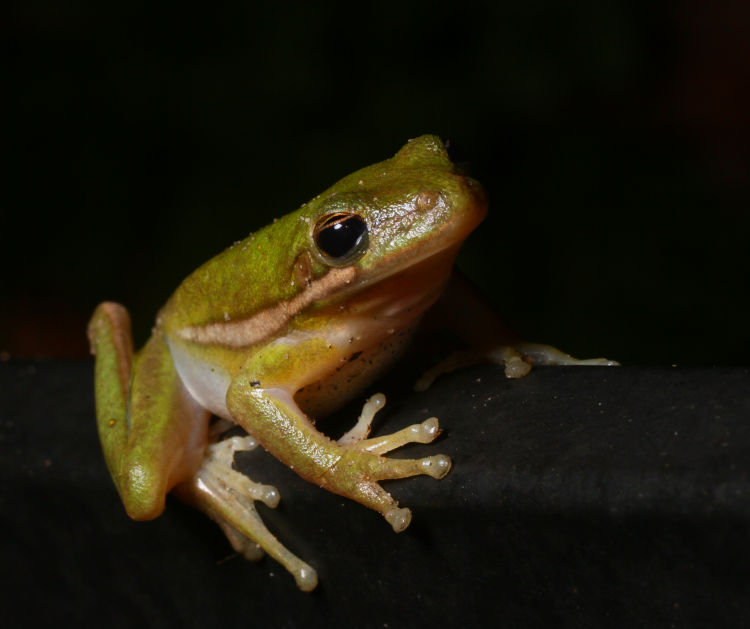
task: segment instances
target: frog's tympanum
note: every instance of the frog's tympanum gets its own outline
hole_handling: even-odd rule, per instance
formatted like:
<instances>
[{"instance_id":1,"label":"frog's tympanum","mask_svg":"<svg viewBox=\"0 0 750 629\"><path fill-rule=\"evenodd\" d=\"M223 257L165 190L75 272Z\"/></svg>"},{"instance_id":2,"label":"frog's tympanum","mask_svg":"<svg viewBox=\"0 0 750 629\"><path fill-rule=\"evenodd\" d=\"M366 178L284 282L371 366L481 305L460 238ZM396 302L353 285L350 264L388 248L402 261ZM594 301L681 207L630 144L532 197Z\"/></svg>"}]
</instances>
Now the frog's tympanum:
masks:
<instances>
[{"instance_id":1,"label":"frog's tympanum","mask_svg":"<svg viewBox=\"0 0 750 629\"><path fill-rule=\"evenodd\" d=\"M387 453L408 443L429 443L441 432L436 417L386 436L368 438L370 421L385 400L380 394L369 399L356 426L336 441L316 429L314 422L360 393L400 356L425 311L437 300L447 283L459 246L485 215L488 203L480 185L453 166L442 143L436 136L423 136L407 143L393 158L352 173L298 209L234 245L196 270L181 284L157 316L152 335L144 347L134 354L127 311L111 301L99 304L88 327L95 359L97 427L108 467L128 514L137 521L155 518L163 511L168 491L201 509L219 524L235 550L254 560L264 551L284 565L304 591L316 587L316 570L283 547L264 525L253 506L256 499L272 507L280 500L275 487L258 484L232 468L234 453L260 445L303 478L379 512L397 533L408 527L412 514L383 489L378 481L424 474L439 480L451 470L451 459L440 454L418 459L388 458ZM549 347L529 345L495 348L487 355L504 365L510 377L525 375L530 361L567 364L575 360ZM248 436L223 439L212 415L243 427ZM422 389L440 372L467 362L466 354L425 376Z\"/></svg>"}]
</instances>

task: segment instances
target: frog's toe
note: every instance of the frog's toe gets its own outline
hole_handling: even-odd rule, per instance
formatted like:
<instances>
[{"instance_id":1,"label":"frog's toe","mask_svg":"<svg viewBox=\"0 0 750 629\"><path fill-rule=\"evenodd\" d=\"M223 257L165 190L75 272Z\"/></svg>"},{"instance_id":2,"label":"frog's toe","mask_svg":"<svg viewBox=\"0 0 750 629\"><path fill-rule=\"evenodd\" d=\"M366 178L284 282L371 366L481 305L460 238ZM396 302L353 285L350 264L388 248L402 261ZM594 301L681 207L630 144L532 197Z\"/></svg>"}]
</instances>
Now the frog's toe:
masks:
<instances>
[{"instance_id":1,"label":"frog's toe","mask_svg":"<svg viewBox=\"0 0 750 629\"><path fill-rule=\"evenodd\" d=\"M392 451L410 443L430 443L436 439L441 433L438 419L434 416L418 424L414 424L393 433L360 441L353 446L357 449L375 454L384 454Z\"/></svg>"},{"instance_id":2,"label":"frog's toe","mask_svg":"<svg viewBox=\"0 0 750 629\"><path fill-rule=\"evenodd\" d=\"M281 496L277 488L271 485L259 485L260 491L259 496L255 499L260 501L270 508L276 508L280 501Z\"/></svg>"},{"instance_id":3,"label":"frog's toe","mask_svg":"<svg viewBox=\"0 0 750 629\"><path fill-rule=\"evenodd\" d=\"M303 591L312 591L318 585L318 576L316 570L307 564L303 563L293 574L297 586Z\"/></svg>"},{"instance_id":4,"label":"frog's toe","mask_svg":"<svg viewBox=\"0 0 750 629\"><path fill-rule=\"evenodd\" d=\"M409 525L412 517L411 510L407 508L394 507L384 514L385 519L392 527L395 532L403 532Z\"/></svg>"},{"instance_id":5,"label":"frog's toe","mask_svg":"<svg viewBox=\"0 0 750 629\"><path fill-rule=\"evenodd\" d=\"M523 360L523 358L519 355L513 355L504 360L504 371L506 377L515 379L523 377L528 374L531 368L530 364Z\"/></svg>"},{"instance_id":6,"label":"frog's toe","mask_svg":"<svg viewBox=\"0 0 750 629\"><path fill-rule=\"evenodd\" d=\"M252 501L257 501L261 502L270 508L277 508L281 498L280 493L275 486L258 483L243 475L235 480L235 485L240 491L238 498L243 499L249 498Z\"/></svg>"},{"instance_id":7,"label":"frog's toe","mask_svg":"<svg viewBox=\"0 0 750 629\"><path fill-rule=\"evenodd\" d=\"M620 366L619 362L605 358L594 358L590 359L582 359L578 360L573 364L588 366Z\"/></svg>"},{"instance_id":8,"label":"frog's toe","mask_svg":"<svg viewBox=\"0 0 750 629\"><path fill-rule=\"evenodd\" d=\"M424 443L431 443L440 433L439 421L437 417L431 417L420 424L416 424L409 427L409 430L413 437L413 442Z\"/></svg>"},{"instance_id":9,"label":"frog's toe","mask_svg":"<svg viewBox=\"0 0 750 629\"><path fill-rule=\"evenodd\" d=\"M419 460L419 462L424 474L428 475L436 479L443 479L448 473L452 466L452 460L446 455L439 454L433 456L427 457Z\"/></svg>"},{"instance_id":10,"label":"frog's toe","mask_svg":"<svg viewBox=\"0 0 750 629\"><path fill-rule=\"evenodd\" d=\"M398 479L421 475L426 475L436 479L442 479L451 469L451 459L445 455L440 454L417 459L402 459L388 458L368 452L363 452L352 449L343 452L335 467L328 469L325 486L335 492L349 497L381 513L395 531L400 532L407 528L411 521L411 511L407 508L400 507L394 498L380 485L380 481Z\"/></svg>"},{"instance_id":11,"label":"frog's toe","mask_svg":"<svg viewBox=\"0 0 750 629\"><path fill-rule=\"evenodd\" d=\"M225 520L218 516L215 516L215 520L222 530L229 541L234 550L243 556L246 560L255 562L261 559L265 554L260 545L248 538Z\"/></svg>"},{"instance_id":12,"label":"frog's toe","mask_svg":"<svg viewBox=\"0 0 750 629\"><path fill-rule=\"evenodd\" d=\"M253 501L260 501L270 508L277 508L281 497L278 490L275 486L258 483L239 473L233 473L232 482L239 491L239 499L249 498ZM231 469L234 453L238 451L250 451L258 447L258 441L251 436L235 436L216 443L211 446L212 455L217 462L221 462L222 467Z\"/></svg>"},{"instance_id":13,"label":"frog's toe","mask_svg":"<svg viewBox=\"0 0 750 629\"><path fill-rule=\"evenodd\" d=\"M373 477L378 480L390 480L422 475L426 475L438 480L444 478L453 466L450 458L442 453L432 456L416 459L409 459L381 458L373 471Z\"/></svg>"},{"instance_id":14,"label":"frog's toe","mask_svg":"<svg viewBox=\"0 0 750 629\"><path fill-rule=\"evenodd\" d=\"M365 440L369 434L375 414L385 406L386 400L385 395L381 393L376 393L367 400L363 406L361 413L355 426L338 439L338 443L345 445L356 443Z\"/></svg>"},{"instance_id":15,"label":"frog's toe","mask_svg":"<svg viewBox=\"0 0 750 629\"><path fill-rule=\"evenodd\" d=\"M441 454L431 456L418 459L383 459L376 472L378 480L389 480L420 475L426 475L436 479L441 479L445 477L453 466L451 460L448 456Z\"/></svg>"}]
</instances>

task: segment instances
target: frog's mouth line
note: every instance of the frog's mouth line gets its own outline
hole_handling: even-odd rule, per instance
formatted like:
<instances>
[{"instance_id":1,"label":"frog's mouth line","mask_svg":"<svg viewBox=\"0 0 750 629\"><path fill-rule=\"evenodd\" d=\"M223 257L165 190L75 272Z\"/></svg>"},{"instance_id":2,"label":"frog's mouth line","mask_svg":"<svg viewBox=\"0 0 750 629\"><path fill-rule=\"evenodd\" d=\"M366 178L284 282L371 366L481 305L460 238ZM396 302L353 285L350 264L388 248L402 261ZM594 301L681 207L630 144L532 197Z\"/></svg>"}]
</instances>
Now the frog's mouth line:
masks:
<instances>
[{"instance_id":1,"label":"frog's mouth line","mask_svg":"<svg viewBox=\"0 0 750 629\"><path fill-rule=\"evenodd\" d=\"M281 301L276 305L245 318L227 321L221 321L198 326L187 326L177 331L177 335L182 339L200 344L210 345L215 344L238 348L250 346L272 336L279 331L297 314L316 301L324 299L339 288L353 282L357 272L352 266L342 268L333 268L324 276L314 281L304 290L289 300Z\"/></svg>"},{"instance_id":2,"label":"frog's mouth line","mask_svg":"<svg viewBox=\"0 0 750 629\"><path fill-rule=\"evenodd\" d=\"M314 303L323 303L333 296L344 299L373 285L379 285L390 277L413 268L431 258L445 258L449 267L462 242L484 217L487 205L478 202L442 225L423 242L417 253L412 250L398 252L381 258L375 272L353 266L330 269L325 275L312 282L307 288L291 298L245 318L215 322L204 325L184 327L177 331L177 336L184 340L205 345L214 344L237 348L250 346L269 338L283 329L293 317Z\"/></svg>"}]
</instances>

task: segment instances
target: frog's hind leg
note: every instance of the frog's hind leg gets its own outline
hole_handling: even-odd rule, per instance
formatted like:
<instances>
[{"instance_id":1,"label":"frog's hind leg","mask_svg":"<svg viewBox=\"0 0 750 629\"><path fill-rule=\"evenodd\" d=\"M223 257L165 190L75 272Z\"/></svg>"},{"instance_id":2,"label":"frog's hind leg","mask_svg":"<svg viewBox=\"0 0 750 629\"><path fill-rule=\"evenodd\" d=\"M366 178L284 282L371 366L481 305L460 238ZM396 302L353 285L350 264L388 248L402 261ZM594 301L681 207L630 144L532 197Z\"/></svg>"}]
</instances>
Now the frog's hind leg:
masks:
<instances>
[{"instance_id":1,"label":"frog's hind leg","mask_svg":"<svg viewBox=\"0 0 750 629\"><path fill-rule=\"evenodd\" d=\"M119 456L126 446L128 434L127 411L130 392L130 377L134 351L130 328L130 318L126 309L118 303L104 302L97 307L88 326L88 334L91 350L95 357L95 391L98 429L108 469L115 480L119 470Z\"/></svg>"},{"instance_id":2,"label":"frog's hind leg","mask_svg":"<svg viewBox=\"0 0 750 629\"><path fill-rule=\"evenodd\" d=\"M112 302L104 302L97 307L89 324L88 333L92 351L95 355L95 389L97 422L102 448L108 468L128 514L135 520L153 519L163 512L167 491L191 476L200 465L206 446L209 414L188 393L177 373L169 350L159 328L155 329L145 346L137 353L133 352L129 315L124 307Z\"/></svg>"},{"instance_id":3,"label":"frog's hind leg","mask_svg":"<svg viewBox=\"0 0 750 629\"><path fill-rule=\"evenodd\" d=\"M266 528L255 507L254 501L260 501L274 509L280 501L279 493L275 487L257 483L232 468L234 453L239 450L251 450L257 446L257 442L251 436L230 438L211 445L202 465L193 478L174 489L180 498L202 510L219 524L235 550L249 560L259 560L264 551L284 566L293 576L299 588L308 592L316 587L318 578L315 569L292 553Z\"/></svg>"}]
</instances>

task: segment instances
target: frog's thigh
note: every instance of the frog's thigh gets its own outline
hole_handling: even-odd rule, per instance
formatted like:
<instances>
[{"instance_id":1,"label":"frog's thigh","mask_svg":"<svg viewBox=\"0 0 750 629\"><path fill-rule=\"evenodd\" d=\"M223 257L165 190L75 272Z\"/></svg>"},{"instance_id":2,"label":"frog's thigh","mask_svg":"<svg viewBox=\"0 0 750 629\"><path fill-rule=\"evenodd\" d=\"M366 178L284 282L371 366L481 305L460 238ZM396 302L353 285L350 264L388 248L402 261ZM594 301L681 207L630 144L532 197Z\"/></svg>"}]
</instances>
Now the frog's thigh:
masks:
<instances>
[{"instance_id":1,"label":"frog's thigh","mask_svg":"<svg viewBox=\"0 0 750 629\"><path fill-rule=\"evenodd\" d=\"M227 407L232 416L272 454L305 479L333 492L355 500L381 513L397 532L407 527L410 521L410 511L399 507L394 498L379 485L378 481L424 474L439 478L445 475L450 467L449 458L441 456L419 459L389 459L360 448L357 443L344 445L335 442L317 430L299 408L288 390L276 385L273 376L256 363L255 370L246 365L230 387L227 396Z\"/></svg>"},{"instance_id":2,"label":"frog's thigh","mask_svg":"<svg viewBox=\"0 0 750 629\"><path fill-rule=\"evenodd\" d=\"M98 429L107 465L127 511L132 518L140 520L155 518L163 511L166 494L173 486L191 476L200 465L205 449L207 437L208 415L189 395L176 372L167 347L161 335L155 334L138 354L133 357L129 319L126 310L117 304L104 303L96 310L89 327L92 350L96 353L95 386Z\"/></svg>"}]
</instances>

